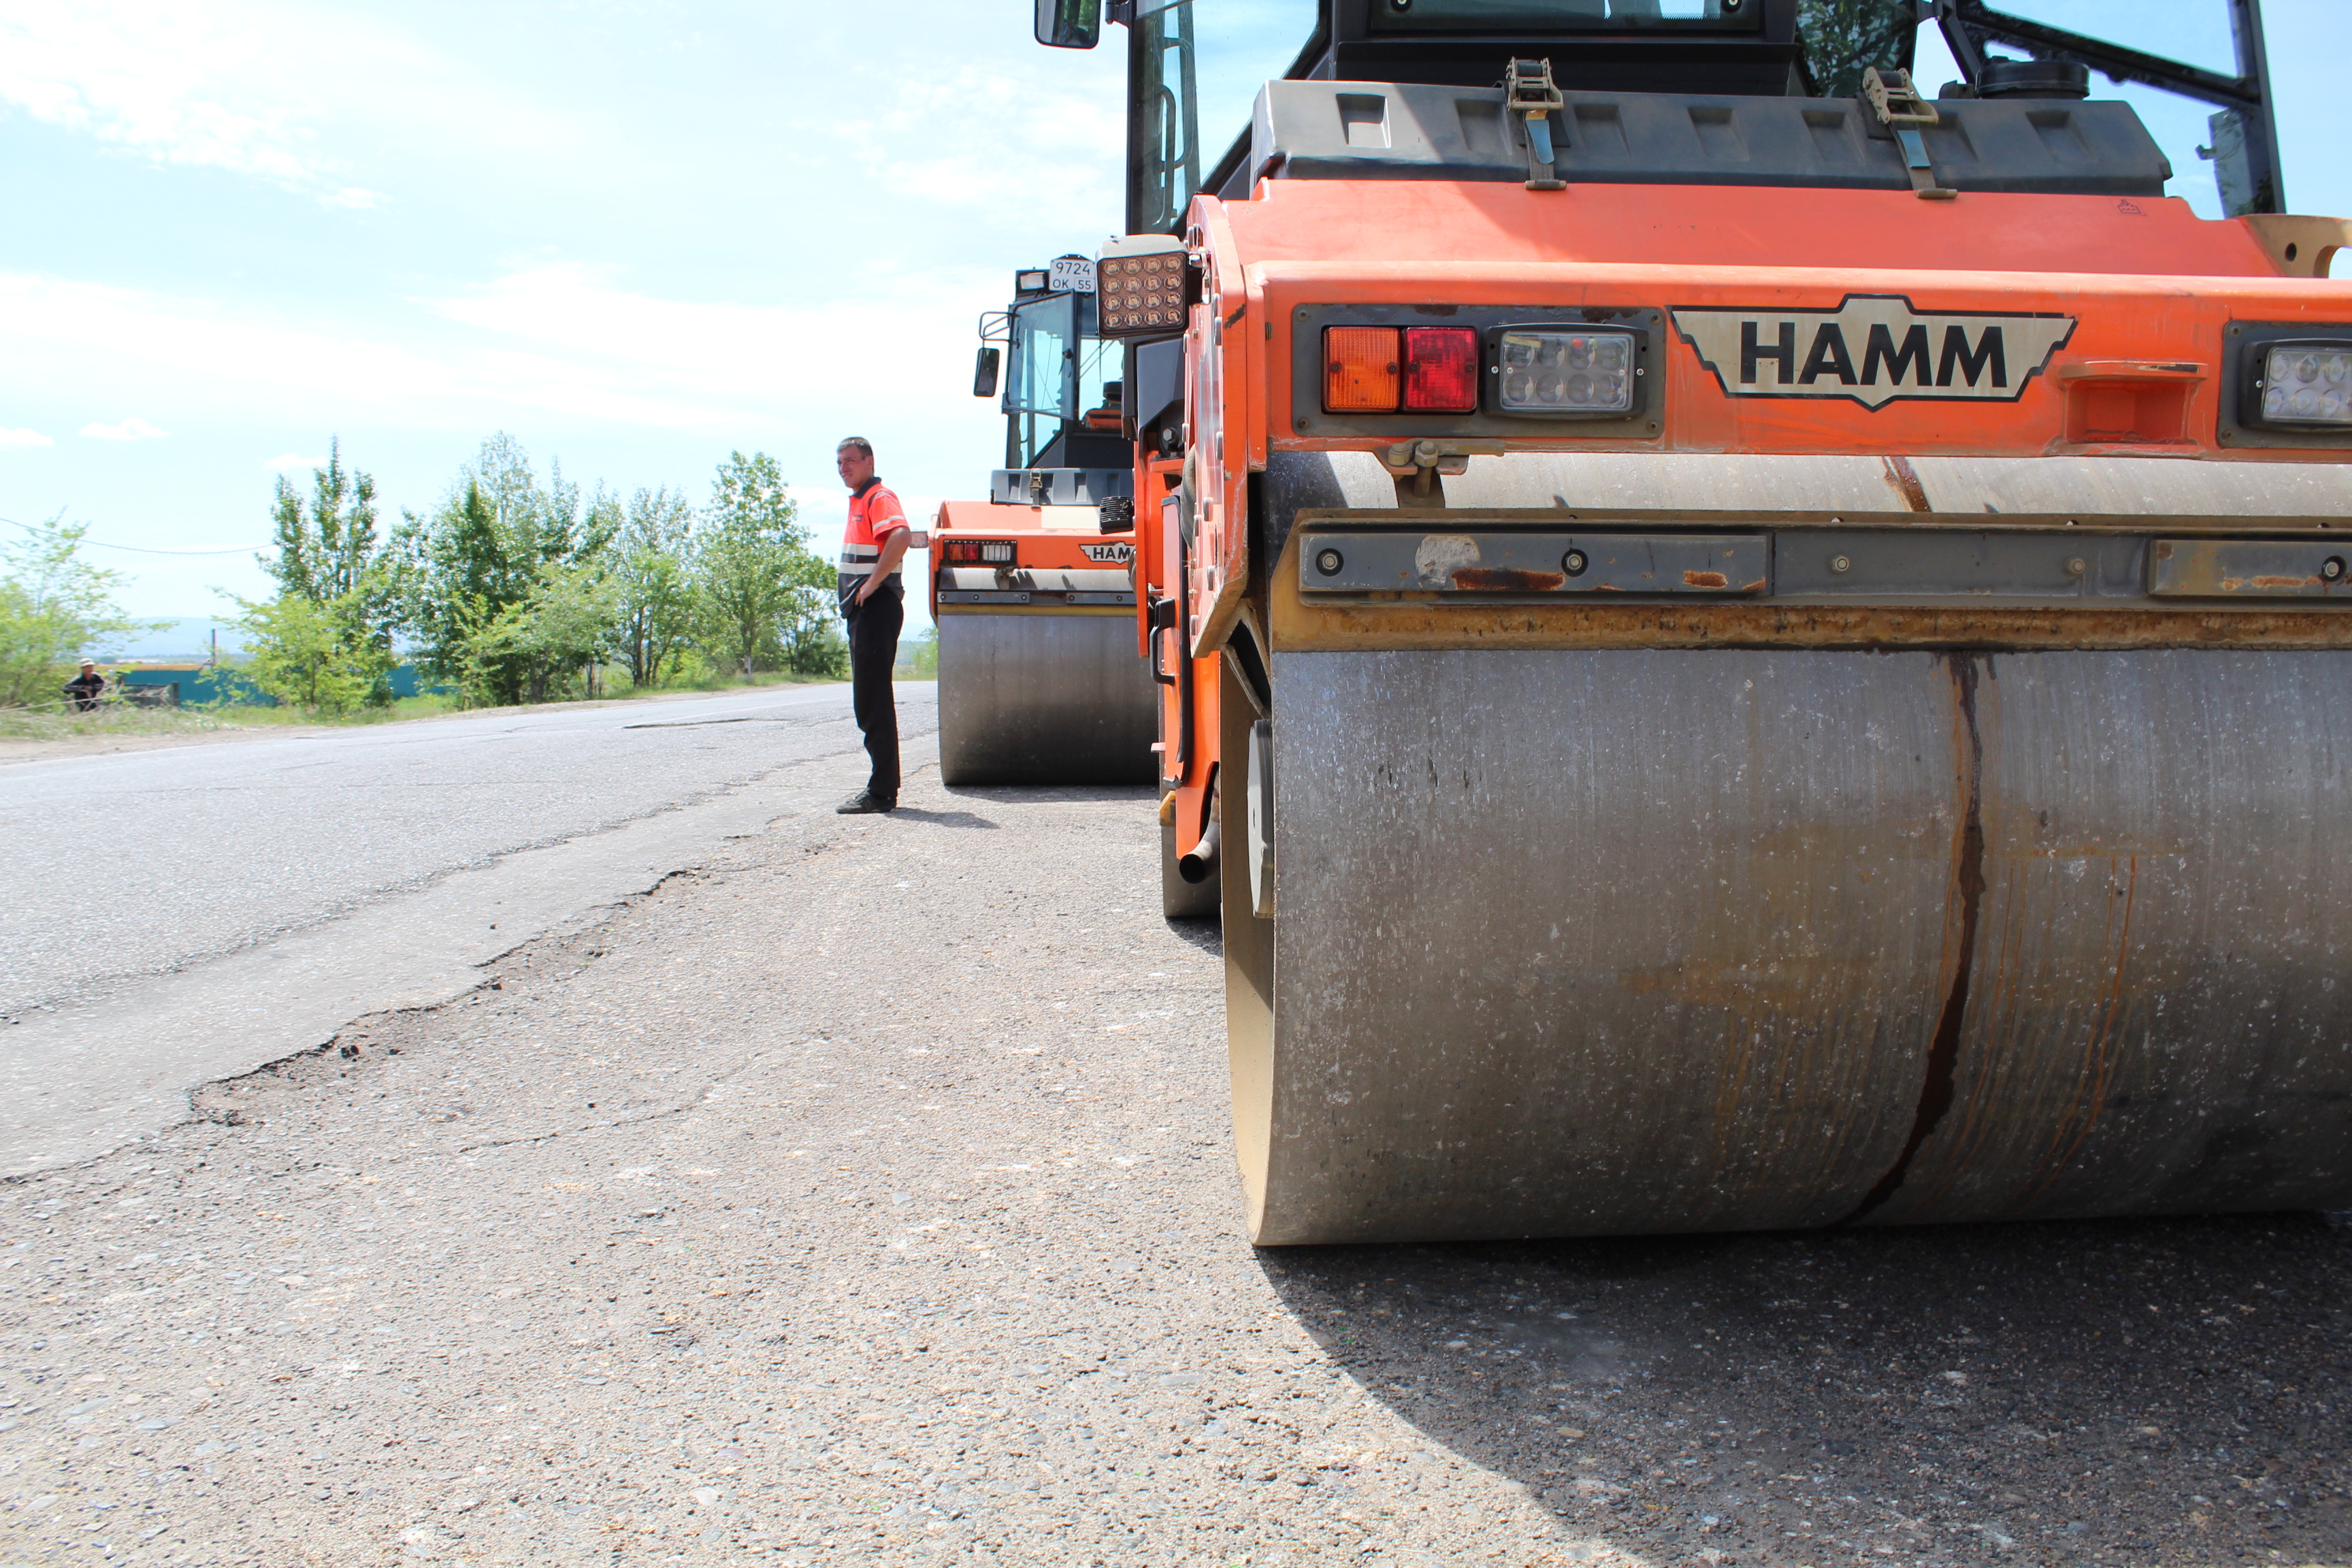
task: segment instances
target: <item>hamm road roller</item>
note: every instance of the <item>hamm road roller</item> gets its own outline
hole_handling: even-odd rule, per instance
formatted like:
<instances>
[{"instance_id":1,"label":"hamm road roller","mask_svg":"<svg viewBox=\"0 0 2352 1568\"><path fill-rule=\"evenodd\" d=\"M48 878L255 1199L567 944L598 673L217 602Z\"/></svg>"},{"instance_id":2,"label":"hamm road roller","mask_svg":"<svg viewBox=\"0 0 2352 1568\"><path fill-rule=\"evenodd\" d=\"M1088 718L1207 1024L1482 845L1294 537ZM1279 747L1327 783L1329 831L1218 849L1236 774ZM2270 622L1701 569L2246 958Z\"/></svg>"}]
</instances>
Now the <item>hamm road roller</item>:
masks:
<instances>
[{"instance_id":1,"label":"hamm road roller","mask_svg":"<svg viewBox=\"0 0 2352 1568\"><path fill-rule=\"evenodd\" d=\"M2282 214L2253 0L2212 0L2237 69L2190 67L1961 1L1814 6L1793 0L1324 0L1268 37L1277 4L1042 1L1040 40L1067 47L1129 26L1128 224L1097 258L1100 331L1129 347L1142 629L1187 701L1161 758L1176 852L1220 867L1234 1121L1250 1235L1269 1245L1996 1220L2352 1205L2352 859L2342 842L2352 757L2352 284L2326 277L2346 224ZM2206 221L2165 188L2175 171L2132 106L2089 95L2090 68L2203 100L2232 216ZM1966 79L1926 98L1905 68L1931 17Z\"/></svg>"},{"instance_id":2,"label":"hamm road roller","mask_svg":"<svg viewBox=\"0 0 2352 1568\"><path fill-rule=\"evenodd\" d=\"M939 712L942 782L950 784L1149 784L1152 778L1153 685L1139 655L1134 626L1131 447L1123 432L1118 344L1106 343L1096 332L1091 259L1072 256L1016 274L1016 297L1009 310L983 316L974 395L1001 394L1007 422L1005 468L992 473L988 501L945 501L934 520L930 607L939 634Z\"/></svg>"}]
</instances>

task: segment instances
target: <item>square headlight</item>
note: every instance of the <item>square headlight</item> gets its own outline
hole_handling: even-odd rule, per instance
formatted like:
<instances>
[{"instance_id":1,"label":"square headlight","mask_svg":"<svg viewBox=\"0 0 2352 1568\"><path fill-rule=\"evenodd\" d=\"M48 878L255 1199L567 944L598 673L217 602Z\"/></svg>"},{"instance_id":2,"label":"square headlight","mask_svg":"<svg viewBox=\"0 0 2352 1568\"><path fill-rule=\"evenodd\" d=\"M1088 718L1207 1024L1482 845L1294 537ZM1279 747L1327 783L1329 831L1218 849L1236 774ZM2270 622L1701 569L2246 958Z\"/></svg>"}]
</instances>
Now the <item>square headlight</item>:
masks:
<instances>
[{"instance_id":1,"label":"square headlight","mask_svg":"<svg viewBox=\"0 0 2352 1568\"><path fill-rule=\"evenodd\" d=\"M1098 331L1103 338L1118 340L1162 338L1181 335L1186 330L1190 306L1201 297L1200 271L1179 240L1165 235L1145 235L1110 240L1102 247L1095 266Z\"/></svg>"},{"instance_id":2,"label":"square headlight","mask_svg":"<svg viewBox=\"0 0 2352 1568\"><path fill-rule=\"evenodd\" d=\"M2352 429L2352 342L2275 343L2264 349L2256 372L2257 418L2262 424Z\"/></svg>"},{"instance_id":3,"label":"square headlight","mask_svg":"<svg viewBox=\"0 0 2352 1568\"><path fill-rule=\"evenodd\" d=\"M1635 406L1636 335L1610 328L1506 328L1496 335L1494 371L1497 408L1500 412L1530 415L1624 415Z\"/></svg>"}]
</instances>

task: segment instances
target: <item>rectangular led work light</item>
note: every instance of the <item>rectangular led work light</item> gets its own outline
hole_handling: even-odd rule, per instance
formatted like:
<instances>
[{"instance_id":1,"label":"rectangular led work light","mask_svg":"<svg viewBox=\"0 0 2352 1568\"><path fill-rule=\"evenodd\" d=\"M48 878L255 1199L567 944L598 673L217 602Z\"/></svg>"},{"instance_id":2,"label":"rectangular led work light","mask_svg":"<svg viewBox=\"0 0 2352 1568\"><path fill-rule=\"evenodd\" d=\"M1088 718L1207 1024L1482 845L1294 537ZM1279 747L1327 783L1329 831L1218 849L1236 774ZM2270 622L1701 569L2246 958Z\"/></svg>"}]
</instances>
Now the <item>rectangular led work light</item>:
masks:
<instances>
[{"instance_id":1,"label":"rectangular led work light","mask_svg":"<svg viewBox=\"0 0 2352 1568\"><path fill-rule=\"evenodd\" d=\"M1527 327L1506 329L1497 334L1493 379L1496 384L1496 409L1510 414L1625 414L1633 408L1634 337L1630 332L1602 329L1560 329Z\"/></svg>"},{"instance_id":2,"label":"rectangular led work light","mask_svg":"<svg viewBox=\"0 0 2352 1568\"><path fill-rule=\"evenodd\" d=\"M2275 343L2263 350L2256 386L2259 397L2257 419L2264 425L2352 429L2352 342Z\"/></svg>"}]
</instances>

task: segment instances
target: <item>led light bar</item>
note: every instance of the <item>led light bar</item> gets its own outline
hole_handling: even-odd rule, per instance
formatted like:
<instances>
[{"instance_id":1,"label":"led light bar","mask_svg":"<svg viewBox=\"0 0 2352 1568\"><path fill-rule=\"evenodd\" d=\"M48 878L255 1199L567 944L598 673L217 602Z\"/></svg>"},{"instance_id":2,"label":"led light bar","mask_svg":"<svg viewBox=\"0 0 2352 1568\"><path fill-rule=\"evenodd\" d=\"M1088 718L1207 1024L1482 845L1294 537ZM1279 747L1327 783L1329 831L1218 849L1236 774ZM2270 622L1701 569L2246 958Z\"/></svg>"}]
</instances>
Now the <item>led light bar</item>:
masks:
<instances>
[{"instance_id":1,"label":"led light bar","mask_svg":"<svg viewBox=\"0 0 2352 1568\"><path fill-rule=\"evenodd\" d=\"M2261 424L2352 429L2352 343L2274 344L2266 350L2257 387L2260 393L2259 419Z\"/></svg>"},{"instance_id":2,"label":"led light bar","mask_svg":"<svg viewBox=\"0 0 2352 1568\"><path fill-rule=\"evenodd\" d=\"M1497 394L1496 406L1502 412L1517 414L1625 414L1633 408L1634 336L1627 331L1604 329L1554 329L1511 328L1499 332L1494 374Z\"/></svg>"},{"instance_id":3,"label":"led light bar","mask_svg":"<svg viewBox=\"0 0 2352 1568\"><path fill-rule=\"evenodd\" d=\"M1098 331L1105 339L1171 337L1184 331L1190 305L1197 295L1191 259L1176 239L1164 236L1140 236L1108 242L1095 265Z\"/></svg>"},{"instance_id":4,"label":"led light bar","mask_svg":"<svg viewBox=\"0 0 2352 1568\"><path fill-rule=\"evenodd\" d=\"M952 564L1012 565L1015 560L1014 543L1010 541L991 541L969 539L949 539L944 542L944 563Z\"/></svg>"}]
</instances>

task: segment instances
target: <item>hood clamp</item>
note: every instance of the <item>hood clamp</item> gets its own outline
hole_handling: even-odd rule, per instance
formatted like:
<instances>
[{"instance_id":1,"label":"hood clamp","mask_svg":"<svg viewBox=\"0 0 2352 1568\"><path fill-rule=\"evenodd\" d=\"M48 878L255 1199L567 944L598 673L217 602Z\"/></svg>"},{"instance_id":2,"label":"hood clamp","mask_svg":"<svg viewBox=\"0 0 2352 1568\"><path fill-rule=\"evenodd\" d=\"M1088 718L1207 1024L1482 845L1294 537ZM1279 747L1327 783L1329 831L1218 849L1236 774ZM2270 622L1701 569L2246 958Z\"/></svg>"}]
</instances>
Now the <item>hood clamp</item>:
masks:
<instances>
[{"instance_id":1,"label":"hood clamp","mask_svg":"<svg viewBox=\"0 0 2352 1568\"><path fill-rule=\"evenodd\" d=\"M1958 191L1938 185L1920 128L1940 124L1938 110L1918 95L1907 70L1893 68L1883 73L1876 68L1869 68L1863 76L1864 95L1881 124L1892 132L1901 151L1915 193L1921 200L1955 200Z\"/></svg>"},{"instance_id":2,"label":"hood clamp","mask_svg":"<svg viewBox=\"0 0 2352 1568\"><path fill-rule=\"evenodd\" d=\"M1564 109L1564 97L1553 79L1549 58L1509 60L1505 82L1507 113L1523 121L1528 165L1526 188L1534 191L1559 191L1567 188L1555 172L1555 150L1551 134L1550 115Z\"/></svg>"}]
</instances>

